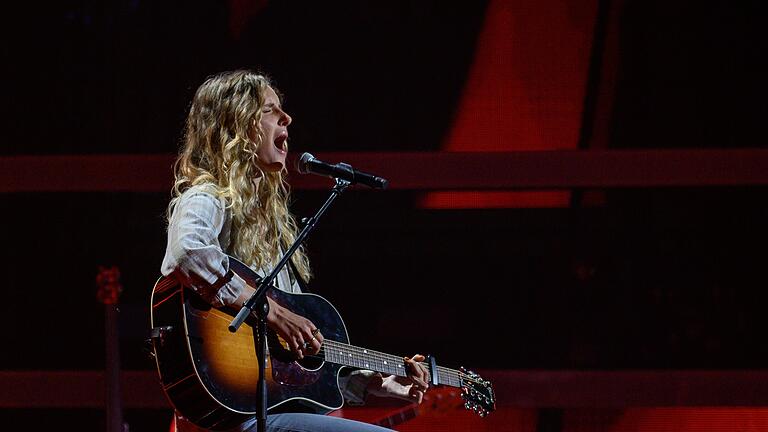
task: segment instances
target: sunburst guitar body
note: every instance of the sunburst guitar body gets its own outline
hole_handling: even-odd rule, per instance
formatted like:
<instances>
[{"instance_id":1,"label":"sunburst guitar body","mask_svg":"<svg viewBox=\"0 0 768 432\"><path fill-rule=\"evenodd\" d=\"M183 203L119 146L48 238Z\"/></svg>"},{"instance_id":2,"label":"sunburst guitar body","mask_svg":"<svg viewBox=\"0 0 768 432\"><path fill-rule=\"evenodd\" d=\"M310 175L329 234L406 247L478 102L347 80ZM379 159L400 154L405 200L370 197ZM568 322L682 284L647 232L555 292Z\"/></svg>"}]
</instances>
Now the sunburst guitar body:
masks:
<instances>
[{"instance_id":1,"label":"sunburst guitar body","mask_svg":"<svg viewBox=\"0 0 768 432\"><path fill-rule=\"evenodd\" d=\"M178 283L174 278L161 277L155 285L151 299L151 320L153 349L163 390L177 412L196 425L210 430L226 430L238 425L255 415L257 408L257 383L260 372L256 357L254 323L247 321L233 334L228 327L237 311L224 308L214 308L202 300L193 290ZM336 308L324 298L313 294L294 294L271 288L266 294L278 304L312 321L326 338L320 353L297 360L284 343L274 332L268 332L268 356L264 373L268 396L268 414L284 411L326 413L343 406L343 396L337 384L342 367L369 369L387 374L408 375L401 357L350 345L345 325ZM431 361L426 364L432 383L459 387L466 407L484 416L496 406L491 384L470 371L444 368ZM252 286L258 286L261 278L242 262L230 256L230 268Z\"/></svg>"}]
</instances>

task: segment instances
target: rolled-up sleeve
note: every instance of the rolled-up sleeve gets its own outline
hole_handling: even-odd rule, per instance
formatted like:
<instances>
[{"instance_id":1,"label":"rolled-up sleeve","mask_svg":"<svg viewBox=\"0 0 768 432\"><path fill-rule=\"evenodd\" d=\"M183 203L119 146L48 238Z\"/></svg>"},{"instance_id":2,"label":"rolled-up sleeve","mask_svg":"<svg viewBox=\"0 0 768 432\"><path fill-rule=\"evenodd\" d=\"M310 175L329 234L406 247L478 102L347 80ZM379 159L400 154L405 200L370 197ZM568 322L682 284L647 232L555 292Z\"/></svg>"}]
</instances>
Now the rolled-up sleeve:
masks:
<instances>
[{"instance_id":1,"label":"rolled-up sleeve","mask_svg":"<svg viewBox=\"0 0 768 432\"><path fill-rule=\"evenodd\" d=\"M375 376L381 376L378 372L369 370L344 368L339 376L338 382L346 403L350 405L364 405L366 400L367 392L367 388L371 379Z\"/></svg>"},{"instance_id":2,"label":"rolled-up sleeve","mask_svg":"<svg viewBox=\"0 0 768 432\"><path fill-rule=\"evenodd\" d=\"M236 275L229 274L229 261L221 246L219 238L226 219L226 211L220 199L210 193L190 190L184 193L173 210L168 229L168 243L161 270L163 275L173 275L183 284L194 290L205 300L217 307L232 304L240 295L244 288L244 281Z\"/></svg>"}]
</instances>

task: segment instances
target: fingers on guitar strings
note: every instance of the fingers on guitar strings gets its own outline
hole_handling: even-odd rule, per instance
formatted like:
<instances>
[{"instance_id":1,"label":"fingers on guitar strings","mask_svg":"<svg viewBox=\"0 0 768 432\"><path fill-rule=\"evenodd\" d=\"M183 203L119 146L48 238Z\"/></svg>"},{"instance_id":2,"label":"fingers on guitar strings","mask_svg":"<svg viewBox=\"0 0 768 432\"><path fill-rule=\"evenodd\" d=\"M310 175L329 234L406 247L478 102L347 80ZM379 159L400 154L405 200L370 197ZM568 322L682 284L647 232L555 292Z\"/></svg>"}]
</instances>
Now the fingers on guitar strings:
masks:
<instances>
[{"instance_id":1,"label":"fingers on guitar strings","mask_svg":"<svg viewBox=\"0 0 768 432\"><path fill-rule=\"evenodd\" d=\"M418 389L423 392L427 390L429 386L428 383L428 372L426 368L419 362L415 360L420 357L423 359L423 356L417 355L412 358L404 357L405 361L410 373L410 377Z\"/></svg>"},{"instance_id":2,"label":"fingers on guitar strings","mask_svg":"<svg viewBox=\"0 0 768 432\"><path fill-rule=\"evenodd\" d=\"M320 352L321 347L324 339L318 328L314 328L314 329L310 331L311 336L309 339L305 339L304 346L305 351L317 353Z\"/></svg>"}]
</instances>

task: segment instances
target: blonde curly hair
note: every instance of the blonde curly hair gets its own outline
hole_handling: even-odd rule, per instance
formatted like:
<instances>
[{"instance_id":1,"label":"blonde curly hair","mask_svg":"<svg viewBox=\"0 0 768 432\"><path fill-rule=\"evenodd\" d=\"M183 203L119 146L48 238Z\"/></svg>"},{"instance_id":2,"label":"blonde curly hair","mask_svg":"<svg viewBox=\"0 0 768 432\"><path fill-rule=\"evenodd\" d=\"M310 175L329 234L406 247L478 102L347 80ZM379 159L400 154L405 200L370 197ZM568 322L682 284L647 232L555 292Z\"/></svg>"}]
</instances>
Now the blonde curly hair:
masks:
<instances>
[{"instance_id":1,"label":"blonde curly hair","mask_svg":"<svg viewBox=\"0 0 768 432\"><path fill-rule=\"evenodd\" d=\"M246 70L223 73L209 78L196 90L186 121L186 129L182 148L174 166L175 181L172 192L173 198L169 206L169 214L184 191L193 186L204 184L211 185L219 196L224 198L228 208L232 213L232 228L233 254L247 264L260 268L276 264L279 259L281 249L285 250L293 243L298 231L295 220L288 210L289 188L284 179L285 168L278 172L265 171L260 168L258 150L261 145L273 145L265 141L259 127L267 87L273 87L266 76ZM308 258L302 247L293 255L293 262L304 281L309 280L311 273Z\"/></svg>"}]
</instances>

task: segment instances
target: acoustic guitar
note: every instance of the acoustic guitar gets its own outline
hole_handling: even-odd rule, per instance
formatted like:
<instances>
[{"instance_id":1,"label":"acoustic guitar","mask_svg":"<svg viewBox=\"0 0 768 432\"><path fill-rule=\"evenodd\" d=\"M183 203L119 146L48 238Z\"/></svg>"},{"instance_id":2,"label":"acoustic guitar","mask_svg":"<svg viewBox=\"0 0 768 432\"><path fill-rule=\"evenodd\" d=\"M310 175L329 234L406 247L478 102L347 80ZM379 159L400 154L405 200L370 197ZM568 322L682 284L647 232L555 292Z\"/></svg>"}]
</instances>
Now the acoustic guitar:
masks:
<instances>
[{"instance_id":1,"label":"acoustic guitar","mask_svg":"<svg viewBox=\"0 0 768 432\"><path fill-rule=\"evenodd\" d=\"M191 290L170 277L161 277L154 286L151 298L152 343L161 383L165 394L178 413L196 425L210 430L225 430L236 426L255 415L257 408L256 384L260 373L255 352L255 324L246 321L235 334L229 331L228 326L238 311L230 308L213 308ZM291 294L273 287L266 293L273 301L312 321L325 337L319 354L298 360L283 340L273 332L268 332L268 355L265 374L268 392L268 413L287 412L304 412L327 413L343 406L343 397L337 382L343 367L366 369L392 375L407 376L403 357L350 345L345 325L338 311L329 301L315 294ZM495 409L495 397L492 384L475 373L463 368L457 370L439 366L432 360L425 363L431 383L459 388L466 408L484 416ZM230 269L252 286L258 286L261 277L239 260L229 256Z\"/></svg>"}]
</instances>

